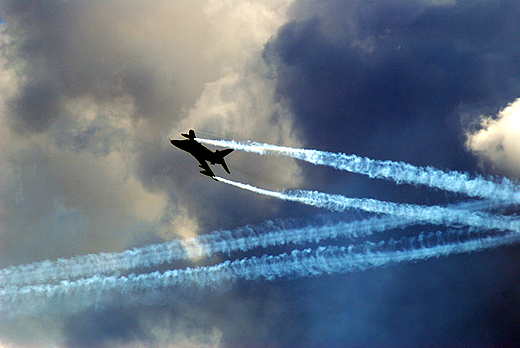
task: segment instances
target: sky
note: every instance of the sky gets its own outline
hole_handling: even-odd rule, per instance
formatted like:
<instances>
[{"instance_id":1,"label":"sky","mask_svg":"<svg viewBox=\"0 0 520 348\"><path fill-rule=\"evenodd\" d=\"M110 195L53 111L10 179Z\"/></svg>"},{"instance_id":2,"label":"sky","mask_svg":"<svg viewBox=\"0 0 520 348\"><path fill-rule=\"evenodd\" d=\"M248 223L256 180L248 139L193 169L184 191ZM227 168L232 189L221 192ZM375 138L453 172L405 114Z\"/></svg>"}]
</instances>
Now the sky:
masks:
<instances>
[{"instance_id":1,"label":"sky","mask_svg":"<svg viewBox=\"0 0 520 348\"><path fill-rule=\"evenodd\" d=\"M0 269L49 260L68 259L80 255L121 252L133 248L246 228L261 234L271 229L306 228L373 217L354 209L338 213L257 194L199 175L196 159L168 143L193 128L200 138L247 141L349 154L483 176L499 182L504 177L516 182L520 176L520 2L513 0L243 0L141 1L137 0L35 1L1 0L0 9ZM298 277L242 279L206 287L191 285L134 291L127 296L106 292L92 305L80 305L80 295L59 296L28 314L5 315L0 321L0 347L424 347L506 347L520 340L520 246L510 245L489 250L350 272ZM236 150L225 158L232 175L215 166L215 175L272 191L303 189L352 197L431 206L471 201L466 195L418 185L407 185L307 163L287 156L263 156ZM193 268L262 255L276 255L298 249L348 245L357 241L341 238L298 245L284 245L163 264L134 272L143 273L189 267ZM474 231L465 227L422 224L386 232L367 240L382 241L432 232ZM516 218L517 205L492 208L489 213Z\"/></svg>"}]
</instances>

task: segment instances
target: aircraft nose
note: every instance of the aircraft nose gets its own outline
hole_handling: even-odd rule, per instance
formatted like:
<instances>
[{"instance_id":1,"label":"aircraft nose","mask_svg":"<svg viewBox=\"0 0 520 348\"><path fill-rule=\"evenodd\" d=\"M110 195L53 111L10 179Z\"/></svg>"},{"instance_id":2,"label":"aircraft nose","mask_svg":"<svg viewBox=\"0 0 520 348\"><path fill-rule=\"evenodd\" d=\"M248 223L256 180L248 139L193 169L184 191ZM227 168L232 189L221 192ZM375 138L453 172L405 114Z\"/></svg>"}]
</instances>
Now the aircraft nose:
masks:
<instances>
[{"instance_id":1,"label":"aircraft nose","mask_svg":"<svg viewBox=\"0 0 520 348\"><path fill-rule=\"evenodd\" d=\"M183 149L184 147L182 141L183 140L170 140L170 143L174 146L178 148Z\"/></svg>"}]
</instances>

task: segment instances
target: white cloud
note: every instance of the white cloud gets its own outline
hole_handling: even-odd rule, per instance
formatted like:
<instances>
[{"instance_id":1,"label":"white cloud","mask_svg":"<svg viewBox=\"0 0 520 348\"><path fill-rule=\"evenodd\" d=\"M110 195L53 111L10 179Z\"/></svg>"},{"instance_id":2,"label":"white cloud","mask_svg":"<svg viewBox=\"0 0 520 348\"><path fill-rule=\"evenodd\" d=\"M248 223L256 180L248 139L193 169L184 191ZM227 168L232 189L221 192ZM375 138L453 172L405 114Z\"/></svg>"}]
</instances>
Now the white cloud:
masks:
<instances>
[{"instance_id":1,"label":"white cloud","mask_svg":"<svg viewBox=\"0 0 520 348\"><path fill-rule=\"evenodd\" d=\"M293 132L292 117L282 101L276 100L275 93L275 81L268 76L273 73L265 64L261 56L263 47L267 41L287 19L287 10L292 1L275 0L271 1L241 1L229 0L227 1L209 1L205 8L205 12L218 38L209 52L212 57L221 57L222 75L219 79L207 83L195 106L187 112L187 117L170 131L170 138L178 137L178 133L192 128L203 132L197 135L203 138L206 133L227 139L252 140L297 147L301 145ZM251 155L233 153L233 164L245 174L244 179L249 180L261 179L261 184L276 188L294 187L300 183L300 171L294 161L277 158L256 158L251 160Z\"/></svg>"},{"instance_id":2,"label":"white cloud","mask_svg":"<svg viewBox=\"0 0 520 348\"><path fill-rule=\"evenodd\" d=\"M286 20L286 12L293 0L209 0L204 7L204 12L211 27L213 42L208 52L209 57L218 61L224 66L235 66L242 63L259 52L267 41Z\"/></svg>"},{"instance_id":3,"label":"white cloud","mask_svg":"<svg viewBox=\"0 0 520 348\"><path fill-rule=\"evenodd\" d=\"M468 133L466 145L472 151L481 159L482 166L488 164L495 173L500 174L504 174L520 178L520 98L512 103L498 113L497 117L481 117L480 123L481 129L475 132Z\"/></svg>"}]
</instances>

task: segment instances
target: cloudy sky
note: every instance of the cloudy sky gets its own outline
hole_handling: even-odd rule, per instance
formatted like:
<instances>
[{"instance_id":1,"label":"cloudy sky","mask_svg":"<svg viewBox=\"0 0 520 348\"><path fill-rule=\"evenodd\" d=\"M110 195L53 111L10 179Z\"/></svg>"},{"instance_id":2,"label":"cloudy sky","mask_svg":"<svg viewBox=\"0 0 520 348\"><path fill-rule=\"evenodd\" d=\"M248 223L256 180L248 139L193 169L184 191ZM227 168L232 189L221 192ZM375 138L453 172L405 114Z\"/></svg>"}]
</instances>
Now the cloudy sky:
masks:
<instances>
[{"instance_id":1,"label":"cloudy sky","mask_svg":"<svg viewBox=\"0 0 520 348\"><path fill-rule=\"evenodd\" d=\"M0 268L91 253L112 252L246 226L264 226L267 222L302 225L365 217L357 212L339 214L260 196L199 175L196 161L167 142L192 128L204 138L246 140L287 146L319 149L477 174L520 179L520 7L517 0L206 0L159 0L151 2L135 0L41 1L1 0L0 9ZM239 281L220 290L166 291L161 302L119 304L109 300L102 306L0 319L0 347L157 347L436 346L502 346L520 340L520 248L511 246L494 250L346 274L273 281ZM215 174L271 190L304 189L397 202L432 205L455 203L466 197L431 189L395 184L280 157L262 156L236 151L226 158L232 175L215 166ZM260 251L275 254L285 250Z\"/></svg>"}]
</instances>

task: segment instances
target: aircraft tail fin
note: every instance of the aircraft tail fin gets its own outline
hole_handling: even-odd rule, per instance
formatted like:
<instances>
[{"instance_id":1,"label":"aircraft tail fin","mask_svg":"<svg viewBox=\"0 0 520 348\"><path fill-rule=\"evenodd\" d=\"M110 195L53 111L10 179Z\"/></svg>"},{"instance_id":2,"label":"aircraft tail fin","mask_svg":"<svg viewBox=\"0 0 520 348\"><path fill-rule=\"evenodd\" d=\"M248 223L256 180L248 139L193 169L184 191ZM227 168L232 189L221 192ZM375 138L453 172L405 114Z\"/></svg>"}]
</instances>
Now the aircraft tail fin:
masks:
<instances>
[{"instance_id":1,"label":"aircraft tail fin","mask_svg":"<svg viewBox=\"0 0 520 348\"><path fill-rule=\"evenodd\" d=\"M219 162L227 173L230 174L230 172L225 162L224 157L226 156L234 150L232 149L227 149L223 150L216 150L216 151L221 157L221 161Z\"/></svg>"},{"instance_id":2,"label":"aircraft tail fin","mask_svg":"<svg viewBox=\"0 0 520 348\"><path fill-rule=\"evenodd\" d=\"M226 149L222 150L219 150L219 155L220 153L222 157L224 157L228 155L230 153L234 151L233 149Z\"/></svg>"},{"instance_id":3,"label":"aircraft tail fin","mask_svg":"<svg viewBox=\"0 0 520 348\"><path fill-rule=\"evenodd\" d=\"M191 129L190 129L188 134L184 133L181 133L182 136L191 140L194 140L196 137L195 132Z\"/></svg>"}]
</instances>

